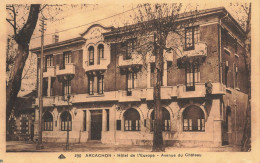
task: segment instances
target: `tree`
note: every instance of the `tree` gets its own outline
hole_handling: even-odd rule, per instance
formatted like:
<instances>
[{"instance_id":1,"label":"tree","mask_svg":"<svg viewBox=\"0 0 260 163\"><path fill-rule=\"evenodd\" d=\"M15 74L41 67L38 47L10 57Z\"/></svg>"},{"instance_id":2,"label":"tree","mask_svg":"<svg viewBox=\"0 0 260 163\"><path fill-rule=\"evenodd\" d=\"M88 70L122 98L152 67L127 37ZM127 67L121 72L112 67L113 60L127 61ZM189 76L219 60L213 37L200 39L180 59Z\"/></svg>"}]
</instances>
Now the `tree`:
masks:
<instances>
[{"instance_id":1,"label":"tree","mask_svg":"<svg viewBox=\"0 0 260 163\"><path fill-rule=\"evenodd\" d=\"M133 18L134 25L129 25L125 24L125 26L117 28L114 32L116 38L115 42L124 42L132 38L137 38L136 43L131 42L131 46L136 45L136 51L141 58L144 63L143 67L147 69L147 60L151 60L154 56L155 68L155 74L154 99L154 116L153 143L152 152L158 152L165 151L165 147L163 141L162 130L163 126L162 121L161 94L161 87L163 83L163 76L164 64L168 64L164 60L166 53L179 51L177 44L170 44L169 37L167 36L171 35L171 39L178 43L180 38L183 38L183 31L181 31L184 27L191 26L194 22L194 16L196 15L196 11L192 12L186 12L187 7L181 14L182 4L151 4L142 4L138 5L138 8L134 15L130 15L130 18ZM184 21L180 21L180 17L185 17L190 15L189 19Z\"/></svg>"},{"instance_id":2,"label":"tree","mask_svg":"<svg viewBox=\"0 0 260 163\"><path fill-rule=\"evenodd\" d=\"M246 53L244 57L246 68L248 75L248 90L249 88L248 97L248 102L246 114L246 119L243 137L242 142L242 151L250 151L251 149L251 2L248 7L244 5L242 5L243 8L247 15L246 24L246 34L245 47Z\"/></svg>"},{"instance_id":3,"label":"tree","mask_svg":"<svg viewBox=\"0 0 260 163\"><path fill-rule=\"evenodd\" d=\"M10 24L12 28L13 34L10 34L7 40L6 63L7 80L6 83L6 117L8 118L14 106L15 101L19 92L21 88L21 80L27 75L25 74L30 74L31 69L26 69L26 72L23 72L27 59L29 55L29 48L31 39L36 27L37 27L37 22L40 16L47 18L51 22L59 21L62 20L65 14L59 18L58 15L64 11L74 8L77 9L83 9L87 7L87 4L77 5L49 5L45 4L19 5L10 4L12 5L6 5L7 16L6 21Z\"/></svg>"},{"instance_id":4,"label":"tree","mask_svg":"<svg viewBox=\"0 0 260 163\"><path fill-rule=\"evenodd\" d=\"M7 118L6 119L10 116L11 111L14 106L14 102L21 87L21 83L22 73L25 65L25 61L27 60L29 53L29 47L30 41L38 20L40 9L40 5L38 4L34 4L29 7L29 11L28 18L24 25L20 28L19 27L17 23L17 9L15 5L7 5L6 8L10 16L10 18L6 18L7 22L12 26L14 35L13 34L13 38L17 44L17 53L14 58L10 76L8 83L7 81L6 96L6 114ZM19 4L17 7L21 7Z\"/></svg>"}]
</instances>

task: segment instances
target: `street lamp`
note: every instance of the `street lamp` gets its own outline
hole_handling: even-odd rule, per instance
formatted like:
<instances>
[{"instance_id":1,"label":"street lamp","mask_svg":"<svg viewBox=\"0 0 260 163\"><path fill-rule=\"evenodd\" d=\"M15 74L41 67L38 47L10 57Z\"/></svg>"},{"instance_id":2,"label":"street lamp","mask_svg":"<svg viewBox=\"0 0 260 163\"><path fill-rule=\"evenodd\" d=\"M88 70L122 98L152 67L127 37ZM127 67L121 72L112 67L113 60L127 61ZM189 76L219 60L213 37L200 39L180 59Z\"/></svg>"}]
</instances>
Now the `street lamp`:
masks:
<instances>
[{"instance_id":1,"label":"street lamp","mask_svg":"<svg viewBox=\"0 0 260 163\"><path fill-rule=\"evenodd\" d=\"M69 117L70 113L69 115L70 111L69 113L70 108L69 110L70 97L71 97L69 93L69 82L68 84L68 88L67 86L68 90L68 93L67 97L68 107L67 122L67 137L66 146L66 150L69 150L69 128L70 130L69 125Z\"/></svg>"}]
</instances>

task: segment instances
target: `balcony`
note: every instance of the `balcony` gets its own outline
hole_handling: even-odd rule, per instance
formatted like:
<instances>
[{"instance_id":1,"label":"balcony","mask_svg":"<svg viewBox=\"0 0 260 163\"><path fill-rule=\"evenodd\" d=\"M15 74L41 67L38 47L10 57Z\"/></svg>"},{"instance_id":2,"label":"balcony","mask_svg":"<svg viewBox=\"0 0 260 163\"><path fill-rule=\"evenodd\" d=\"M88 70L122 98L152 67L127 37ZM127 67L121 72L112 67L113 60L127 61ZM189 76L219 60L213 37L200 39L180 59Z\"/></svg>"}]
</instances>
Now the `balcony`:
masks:
<instances>
[{"instance_id":1,"label":"balcony","mask_svg":"<svg viewBox=\"0 0 260 163\"><path fill-rule=\"evenodd\" d=\"M67 63L67 65L66 63L63 69L61 69L58 64L56 67L56 75L59 76L71 75L75 75L75 64L71 63Z\"/></svg>"},{"instance_id":2,"label":"balcony","mask_svg":"<svg viewBox=\"0 0 260 163\"><path fill-rule=\"evenodd\" d=\"M119 57L119 67L124 67L137 66L141 66L143 65L143 61L142 56L143 55L134 53L132 54L130 59L125 60L122 55L120 56Z\"/></svg>"},{"instance_id":3,"label":"balcony","mask_svg":"<svg viewBox=\"0 0 260 163\"><path fill-rule=\"evenodd\" d=\"M132 89L131 93L127 93L127 91L123 90L118 91L118 101L121 102L131 102L145 100L149 101L154 100L154 89L152 86L151 88L141 89ZM166 87L161 87L161 99L164 100L168 100L172 98L177 96L177 87L175 86L168 86Z\"/></svg>"},{"instance_id":4,"label":"balcony","mask_svg":"<svg viewBox=\"0 0 260 163\"><path fill-rule=\"evenodd\" d=\"M56 73L55 71L55 67L53 66L49 66L48 68L47 66L47 71L45 72L43 72L43 76L44 78L51 77L55 77Z\"/></svg>"},{"instance_id":5,"label":"balcony","mask_svg":"<svg viewBox=\"0 0 260 163\"><path fill-rule=\"evenodd\" d=\"M118 93L118 101L121 102L128 102L141 101L141 99L146 99L147 94L145 93L147 92L146 89L132 89L130 93L125 90L119 90Z\"/></svg>"},{"instance_id":6,"label":"balcony","mask_svg":"<svg viewBox=\"0 0 260 163\"><path fill-rule=\"evenodd\" d=\"M87 60L85 63L85 70L86 72L97 71L102 71L106 70L109 63L109 60L104 58L101 58L100 60L100 64L89 65L89 63Z\"/></svg>"},{"instance_id":7,"label":"balcony","mask_svg":"<svg viewBox=\"0 0 260 163\"><path fill-rule=\"evenodd\" d=\"M163 56L164 55L163 57L165 62L166 61L173 61L173 53L164 52ZM147 59L146 57L146 61L147 63L151 63L155 62L155 56L152 55L148 55Z\"/></svg>"},{"instance_id":8,"label":"balcony","mask_svg":"<svg viewBox=\"0 0 260 163\"><path fill-rule=\"evenodd\" d=\"M179 48L179 51L177 57L177 63L179 67L183 67L181 66L186 64L185 63L189 62L189 63L193 62L202 63L207 55L207 47L206 43L200 42L194 45L194 50L186 50L182 47Z\"/></svg>"},{"instance_id":9,"label":"balcony","mask_svg":"<svg viewBox=\"0 0 260 163\"><path fill-rule=\"evenodd\" d=\"M52 107L54 105L55 101L55 97L54 96L46 97L47 96L43 97L43 107ZM38 106L39 106L39 98L36 98L35 101L35 105Z\"/></svg>"},{"instance_id":10,"label":"balcony","mask_svg":"<svg viewBox=\"0 0 260 163\"><path fill-rule=\"evenodd\" d=\"M104 92L104 94L98 94L94 95L84 94L73 95L72 98L72 103L94 102L109 101L117 101L117 93L116 91L113 91L109 92Z\"/></svg>"},{"instance_id":11,"label":"balcony","mask_svg":"<svg viewBox=\"0 0 260 163\"><path fill-rule=\"evenodd\" d=\"M177 88L177 98L181 99L182 98L198 98L205 97L206 95L206 90L205 83L196 83L195 86L195 90L193 91L187 91L185 85L178 85ZM222 84L218 83L212 83L212 93L210 94L217 95L224 95L225 93L225 88Z\"/></svg>"}]
</instances>

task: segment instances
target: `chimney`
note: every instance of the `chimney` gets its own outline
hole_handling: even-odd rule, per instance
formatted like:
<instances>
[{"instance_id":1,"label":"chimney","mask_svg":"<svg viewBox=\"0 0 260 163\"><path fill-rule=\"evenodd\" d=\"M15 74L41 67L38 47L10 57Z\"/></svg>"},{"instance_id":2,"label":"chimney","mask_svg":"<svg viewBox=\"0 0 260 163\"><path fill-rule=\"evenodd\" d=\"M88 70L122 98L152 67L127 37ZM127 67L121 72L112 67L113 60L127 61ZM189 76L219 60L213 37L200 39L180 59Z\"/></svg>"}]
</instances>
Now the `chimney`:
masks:
<instances>
[{"instance_id":1,"label":"chimney","mask_svg":"<svg viewBox=\"0 0 260 163\"><path fill-rule=\"evenodd\" d=\"M57 31L56 30L54 35L52 35L52 43L57 43L59 40L59 36Z\"/></svg>"}]
</instances>

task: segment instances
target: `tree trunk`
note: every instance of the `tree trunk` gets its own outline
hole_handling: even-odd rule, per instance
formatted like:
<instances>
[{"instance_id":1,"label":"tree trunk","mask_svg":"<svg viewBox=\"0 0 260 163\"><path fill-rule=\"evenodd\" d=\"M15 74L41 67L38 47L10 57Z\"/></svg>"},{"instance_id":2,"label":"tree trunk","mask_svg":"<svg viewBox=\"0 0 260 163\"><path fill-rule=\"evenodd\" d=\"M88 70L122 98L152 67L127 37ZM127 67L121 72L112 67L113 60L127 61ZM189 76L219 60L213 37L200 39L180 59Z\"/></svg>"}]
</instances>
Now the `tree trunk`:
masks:
<instances>
[{"instance_id":1,"label":"tree trunk","mask_svg":"<svg viewBox=\"0 0 260 163\"><path fill-rule=\"evenodd\" d=\"M155 35L155 44L154 48L155 58L155 67L156 79L156 83L154 87L154 100L155 106L154 113L154 129L153 142L153 146L152 151L155 152L160 152L165 151L165 148L163 143L162 128L163 127L162 122L161 100L161 87L162 83L163 67L163 54L164 46L166 41L165 36L164 38L162 34L158 34L160 35ZM157 44L156 42L158 41L159 43Z\"/></svg>"},{"instance_id":2,"label":"tree trunk","mask_svg":"<svg viewBox=\"0 0 260 163\"><path fill-rule=\"evenodd\" d=\"M25 23L23 27L19 32L18 34L15 34L15 40L18 45L18 50L16 56L14 60L14 65L11 71L11 73L6 90L6 121L7 121L10 115L15 103L18 94L20 90L21 86L22 73L27 59L29 54L29 46L31 38L32 35L37 23L40 6L41 5L31 5L27 22Z\"/></svg>"},{"instance_id":3,"label":"tree trunk","mask_svg":"<svg viewBox=\"0 0 260 163\"><path fill-rule=\"evenodd\" d=\"M248 75L248 104L246 112L246 119L244 131L242 141L242 145L241 150L244 151L250 151L251 149L251 3L250 3L248 16L246 32L246 39L245 43L246 55L244 56L244 60L246 67L246 71Z\"/></svg>"}]
</instances>

